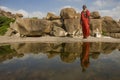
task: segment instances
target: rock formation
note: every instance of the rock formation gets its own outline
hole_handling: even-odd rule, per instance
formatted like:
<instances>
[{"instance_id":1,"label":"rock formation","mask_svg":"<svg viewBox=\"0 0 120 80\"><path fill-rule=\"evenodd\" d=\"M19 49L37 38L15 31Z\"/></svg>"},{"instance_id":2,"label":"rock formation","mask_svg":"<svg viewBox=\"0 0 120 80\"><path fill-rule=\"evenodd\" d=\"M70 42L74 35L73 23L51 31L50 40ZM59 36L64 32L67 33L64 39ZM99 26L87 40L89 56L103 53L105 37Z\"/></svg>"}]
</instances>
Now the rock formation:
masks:
<instances>
[{"instance_id":1,"label":"rock formation","mask_svg":"<svg viewBox=\"0 0 120 80\"><path fill-rule=\"evenodd\" d=\"M98 11L93 11L95 12L91 12L90 17L94 19L100 19L101 17Z\"/></svg>"},{"instance_id":2,"label":"rock formation","mask_svg":"<svg viewBox=\"0 0 120 80\"><path fill-rule=\"evenodd\" d=\"M12 12L7 12L1 9L0 10L0 16L5 16L9 18L14 18L14 19L18 18L22 18L23 16L23 15L18 13L14 14L10 13Z\"/></svg>"},{"instance_id":3,"label":"rock formation","mask_svg":"<svg viewBox=\"0 0 120 80\"><path fill-rule=\"evenodd\" d=\"M0 10L0 16L5 16L9 17L16 18L16 20L15 22L10 24L10 29L8 29L7 36L9 33L9 36L13 34L13 33L18 35L29 36L45 36L43 35L56 36L58 37L63 36L73 36L71 37L78 36L82 36L82 28L80 24L80 13L77 13L75 9L71 8L65 8L60 11L60 16L58 16L50 12L47 15L44 19L40 19L24 18L20 18L24 16L21 14L13 14L10 12L6 12L2 10ZM101 17L98 11L93 11L95 12L91 12L90 18L91 18L90 22L90 26L91 36L100 37L103 35L108 36L114 37L116 38L120 38L120 20L119 22L115 21L112 17L107 16Z\"/></svg>"},{"instance_id":4,"label":"rock formation","mask_svg":"<svg viewBox=\"0 0 120 80\"><path fill-rule=\"evenodd\" d=\"M47 34L49 34L51 32L52 28L51 24L53 24L51 22L47 20L35 19L27 19L29 18L21 19L20 18L18 19L13 23L11 23L10 28L14 30L21 35L28 36L41 36Z\"/></svg>"},{"instance_id":5,"label":"rock formation","mask_svg":"<svg viewBox=\"0 0 120 80\"><path fill-rule=\"evenodd\" d=\"M119 23L112 19L114 18L106 16L102 18L102 29L103 27L102 31L105 35L117 38L120 38L120 27Z\"/></svg>"}]
</instances>

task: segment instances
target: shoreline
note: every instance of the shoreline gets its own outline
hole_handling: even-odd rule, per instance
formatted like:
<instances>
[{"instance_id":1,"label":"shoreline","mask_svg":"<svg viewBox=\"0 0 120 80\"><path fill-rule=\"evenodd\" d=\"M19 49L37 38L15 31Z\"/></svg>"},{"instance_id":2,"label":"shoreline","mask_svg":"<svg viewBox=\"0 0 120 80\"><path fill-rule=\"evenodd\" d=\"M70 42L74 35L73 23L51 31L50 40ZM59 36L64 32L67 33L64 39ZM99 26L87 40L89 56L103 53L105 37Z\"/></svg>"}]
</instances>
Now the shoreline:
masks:
<instances>
[{"instance_id":1,"label":"shoreline","mask_svg":"<svg viewBox=\"0 0 120 80\"><path fill-rule=\"evenodd\" d=\"M14 37L0 36L0 44L4 44L17 43L66 43L81 42L101 42L116 43L120 43L120 39L113 38L107 37L102 37L98 38L94 37L90 37L86 39L84 39L81 37L74 37L76 38L69 37L50 37L52 36L48 37L50 36L40 37L24 37L22 38L18 37Z\"/></svg>"}]
</instances>

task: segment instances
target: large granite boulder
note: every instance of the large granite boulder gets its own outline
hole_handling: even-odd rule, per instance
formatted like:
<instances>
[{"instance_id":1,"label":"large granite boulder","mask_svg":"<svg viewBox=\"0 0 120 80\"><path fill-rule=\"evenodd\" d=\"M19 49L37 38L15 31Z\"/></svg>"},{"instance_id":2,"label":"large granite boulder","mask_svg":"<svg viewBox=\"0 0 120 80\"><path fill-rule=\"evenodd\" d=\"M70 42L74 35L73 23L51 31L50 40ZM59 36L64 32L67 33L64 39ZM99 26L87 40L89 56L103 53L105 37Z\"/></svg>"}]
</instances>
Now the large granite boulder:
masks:
<instances>
[{"instance_id":1,"label":"large granite boulder","mask_svg":"<svg viewBox=\"0 0 120 80\"><path fill-rule=\"evenodd\" d=\"M102 31L105 33L119 33L120 31L120 27L118 23L119 22L117 22L110 17L106 16L102 18Z\"/></svg>"},{"instance_id":2,"label":"large granite boulder","mask_svg":"<svg viewBox=\"0 0 120 80\"><path fill-rule=\"evenodd\" d=\"M118 22L118 23L120 27L120 18Z\"/></svg>"},{"instance_id":3,"label":"large granite boulder","mask_svg":"<svg viewBox=\"0 0 120 80\"><path fill-rule=\"evenodd\" d=\"M9 18L14 18L14 19L18 18L22 18L23 16L23 15L19 13L13 14L12 13L8 11L8 12L1 9L0 10L0 16L5 16Z\"/></svg>"},{"instance_id":4,"label":"large granite boulder","mask_svg":"<svg viewBox=\"0 0 120 80\"><path fill-rule=\"evenodd\" d=\"M51 32L51 35L58 37L63 37L67 35L67 32L63 29L61 27L53 26L53 28Z\"/></svg>"},{"instance_id":5,"label":"large granite boulder","mask_svg":"<svg viewBox=\"0 0 120 80\"><path fill-rule=\"evenodd\" d=\"M55 14L49 12L46 17L47 20L53 20L60 19L60 16L56 16Z\"/></svg>"},{"instance_id":6,"label":"large granite boulder","mask_svg":"<svg viewBox=\"0 0 120 80\"><path fill-rule=\"evenodd\" d=\"M100 19L101 17L98 11L95 11L90 13L90 17L93 19Z\"/></svg>"},{"instance_id":7,"label":"large granite boulder","mask_svg":"<svg viewBox=\"0 0 120 80\"><path fill-rule=\"evenodd\" d=\"M46 20L35 19L31 19L25 18L27 19L19 19L21 18L17 19L14 23L10 25L10 28L14 30L20 34L20 35L31 36L40 36L45 34L49 34L51 32L52 28L51 24L52 24L50 21Z\"/></svg>"},{"instance_id":8,"label":"large granite boulder","mask_svg":"<svg viewBox=\"0 0 120 80\"><path fill-rule=\"evenodd\" d=\"M58 19L59 20L52 20L51 23L52 21L52 26L56 26L61 27L63 26L63 24L62 20Z\"/></svg>"},{"instance_id":9,"label":"large granite boulder","mask_svg":"<svg viewBox=\"0 0 120 80\"><path fill-rule=\"evenodd\" d=\"M102 34L102 20L100 19L91 19L90 21L90 25L91 35L97 37L98 36L99 38Z\"/></svg>"},{"instance_id":10,"label":"large granite boulder","mask_svg":"<svg viewBox=\"0 0 120 80\"><path fill-rule=\"evenodd\" d=\"M74 18L76 14L76 13L75 9L71 8L65 8L61 10L60 15L62 19L67 19Z\"/></svg>"},{"instance_id":11,"label":"large granite boulder","mask_svg":"<svg viewBox=\"0 0 120 80\"><path fill-rule=\"evenodd\" d=\"M65 19L64 22L64 28L68 33L69 34L74 36L75 34L75 37L77 32L78 35L77 36L81 35L82 32L81 31L80 19ZM78 33L79 31L79 35Z\"/></svg>"},{"instance_id":12,"label":"large granite boulder","mask_svg":"<svg viewBox=\"0 0 120 80\"><path fill-rule=\"evenodd\" d=\"M22 18L24 16L22 14L18 13L16 13L15 17L18 18Z\"/></svg>"},{"instance_id":13,"label":"large granite boulder","mask_svg":"<svg viewBox=\"0 0 120 80\"><path fill-rule=\"evenodd\" d=\"M120 38L120 33L107 33L104 35L116 38Z\"/></svg>"}]
</instances>

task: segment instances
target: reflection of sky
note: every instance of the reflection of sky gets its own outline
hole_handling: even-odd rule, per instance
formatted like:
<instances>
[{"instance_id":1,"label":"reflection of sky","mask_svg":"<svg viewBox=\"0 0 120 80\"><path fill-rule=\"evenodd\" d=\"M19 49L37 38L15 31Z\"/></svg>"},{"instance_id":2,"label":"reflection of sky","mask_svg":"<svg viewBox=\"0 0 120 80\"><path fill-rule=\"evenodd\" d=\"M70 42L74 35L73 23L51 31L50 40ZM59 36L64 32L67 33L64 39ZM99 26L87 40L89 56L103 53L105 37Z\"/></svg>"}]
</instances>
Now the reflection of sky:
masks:
<instances>
[{"instance_id":1,"label":"reflection of sky","mask_svg":"<svg viewBox=\"0 0 120 80\"><path fill-rule=\"evenodd\" d=\"M33 80L31 79L52 80L82 80L86 79L88 80L101 79L99 80L117 79L119 80L120 78L119 74L120 70L120 56L119 51L115 50L110 54L100 54L98 59L94 59L90 58L90 65L85 72L82 73L80 63L80 59L75 59L77 60L72 63L70 63L68 64L61 61L59 56L56 56L50 59L49 60L46 54L38 53L40 54L25 54L23 57L19 58L14 58L8 62L2 63L0 65L0 78L5 80L10 79L16 79L18 80L22 78L22 79L26 79Z\"/></svg>"}]
</instances>

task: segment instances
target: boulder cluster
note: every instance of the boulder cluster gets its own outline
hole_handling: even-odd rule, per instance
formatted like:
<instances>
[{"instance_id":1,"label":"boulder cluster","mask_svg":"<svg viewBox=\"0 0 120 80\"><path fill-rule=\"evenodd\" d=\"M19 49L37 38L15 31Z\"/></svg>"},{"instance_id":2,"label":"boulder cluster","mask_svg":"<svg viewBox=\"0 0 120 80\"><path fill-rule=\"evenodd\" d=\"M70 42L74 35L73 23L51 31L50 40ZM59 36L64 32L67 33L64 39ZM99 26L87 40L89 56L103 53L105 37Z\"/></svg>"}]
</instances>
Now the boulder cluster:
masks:
<instances>
[{"instance_id":1,"label":"boulder cluster","mask_svg":"<svg viewBox=\"0 0 120 80\"><path fill-rule=\"evenodd\" d=\"M18 18L22 18L23 16L23 15L19 13L13 14L11 12L7 12L1 9L0 10L0 16L5 16L9 18L17 19Z\"/></svg>"},{"instance_id":2,"label":"boulder cluster","mask_svg":"<svg viewBox=\"0 0 120 80\"><path fill-rule=\"evenodd\" d=\"M20 16L18 19L17 17L15 22L10 24L10 27L7 32L6 35L11 36L17 35L18 36L47 36L45 35L60 37L68 36L75 37L77 36L78 37L82 36L82 26L80 24L80 13L77 13L75 9L71 8L65 8L60 11L60 15L58 16L50 12L47 15L47 16L42 19L28 18L20 18L23 16L19 14L15 14ZM93 11L95 12L91 12L90 21L90 30L91 36L97 36L95 35L99 34L99 37L103 35L109 36L117 38L120 38L120 20L119 22L115 21L112 17L107 16L101 17L98 11ZM12 13L7 13L10 14Z\"/></svg>"}]
</instances>

